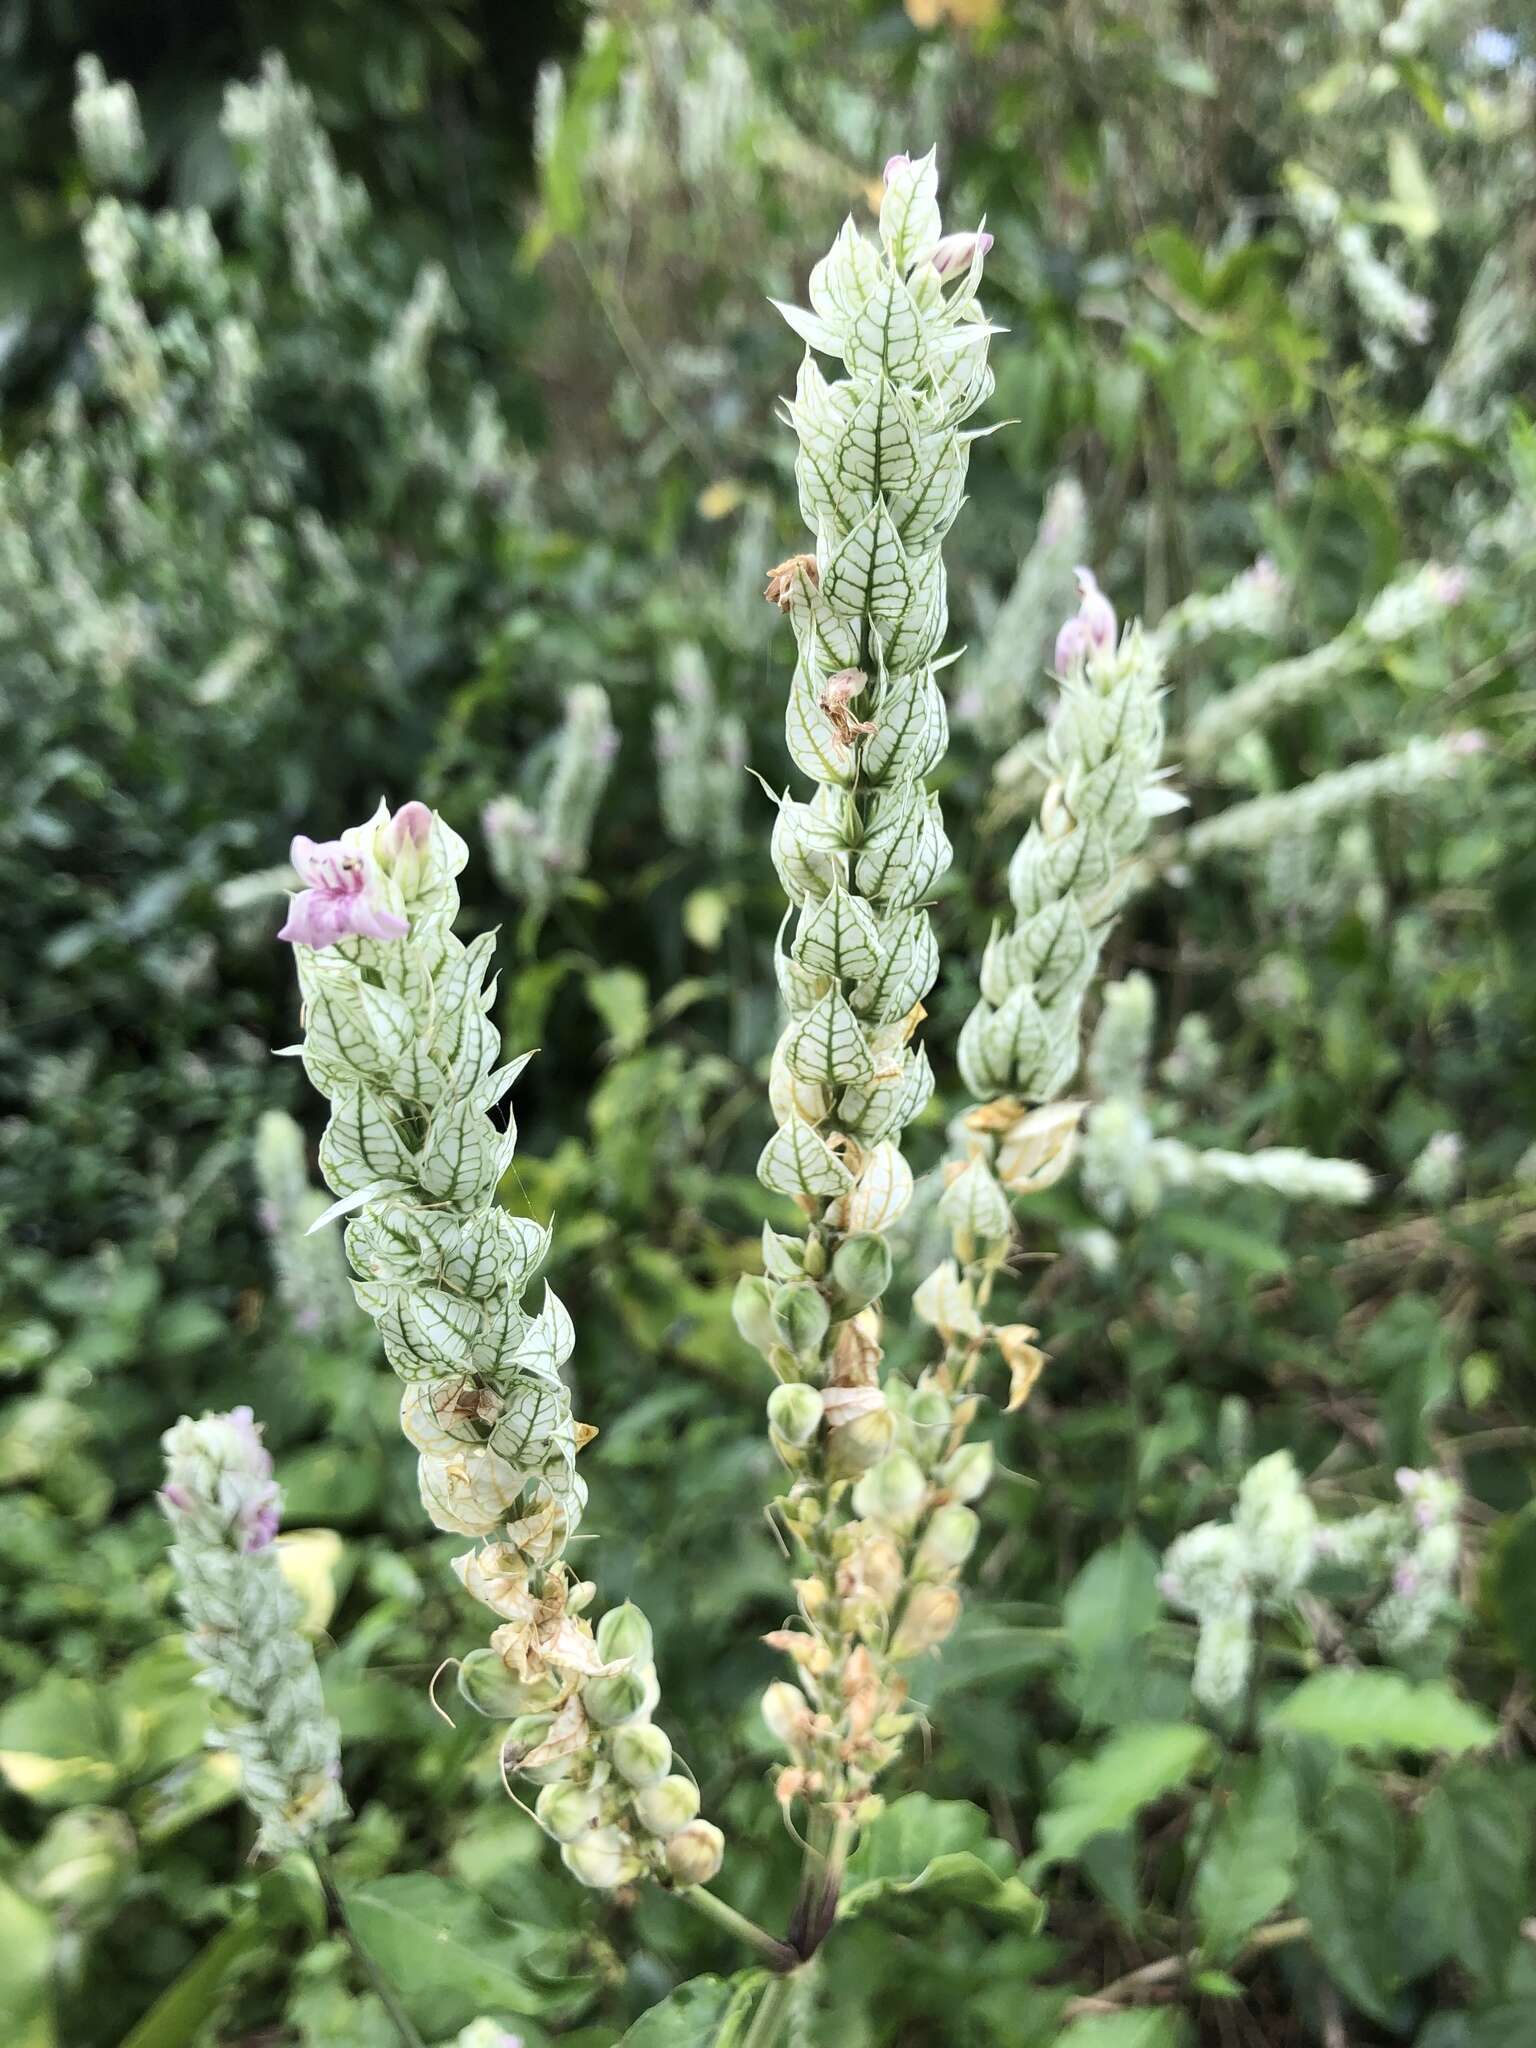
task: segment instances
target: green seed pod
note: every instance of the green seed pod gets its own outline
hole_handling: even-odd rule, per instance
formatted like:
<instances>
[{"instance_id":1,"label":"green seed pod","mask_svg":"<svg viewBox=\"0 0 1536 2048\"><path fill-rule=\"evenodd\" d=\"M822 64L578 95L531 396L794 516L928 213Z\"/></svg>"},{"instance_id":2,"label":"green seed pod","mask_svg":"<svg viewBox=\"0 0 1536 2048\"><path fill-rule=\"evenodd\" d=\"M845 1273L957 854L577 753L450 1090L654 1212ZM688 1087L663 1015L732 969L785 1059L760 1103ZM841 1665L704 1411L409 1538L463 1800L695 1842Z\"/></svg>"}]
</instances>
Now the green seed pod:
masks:
<instances>
[{"instance_id":1,"label":"green seed pod","mask_svg":"<svg viewBox=\"0 0 1536 2048\"><path fill-rule=\"evenodd\" d=\"M854 1512L861 1517L888 1523L898 1527L910 1525L919 1514L928 1494L928 1480L917 1462L908 1452L898 1449L885 1456L859 1480L853 1495Z\"/></svg>"},{"instance_id":2,"label":"green seed pod","mask_svg":"<svg viewBox=\"0 0 1536 2048\"><path fill-rule=\"evenodd\" d=\"M922 1388L913 1393L908 1402L902 1436L925 1465L930 1466L944 1455L953 1424L953 1409L949 1398L936 1388Z\"/></svg>"},{"instance_id":3,"label":"green seed pod","mask_svg":"<svg viewBox=\"0 0 1536 2048\"><path fill-rule=\"evenodd\" d=\"M732 1312L737 1330L744 1340L766 1358L779 1342L772 1313L773 1291L771 1284L761 1276L741 1275L733 1293Z\"/></svg>"},{"instance_id":4,"label":"green seed pod","mask_svg":"<svg viewBox=\"0 0 1536 2048\"><path fill-rule=\"evenodd\" d=\"M632 1881L640 1875L643 1865L628 1838L616 1827L610 1826L591 1831L564 1845L560 1854L566 1867L582 1884L595 1889L612 1889Z\"/></svg>"},{"instance_id":5,"label":"green seed pod","mask_svg":"<svg viewBox=\"0 0 1536 2048\"><path fill-rule=\"evenodd\" d=\"M595 1628L597 1649L604 1662L649 1663L653 1655L653 1637L650 1625L642 1611L632 1603L627 1602L608 1611Z\"/></svg>"},{"instance_id":6,"label":"green seed pod","mask_svg":"<svg viewBox=\"0 0 1536 2048\"><path fill-rule=\"evenodd\" d=\"M535 1803L535 1815L542 1828L555 1840L562 1843L573 1841L594 1827L600 1815L600 1800L592 1788L557 1782L545 1785Z\"/></svg>"},{"instance_id":7,"label":"green seed pod","mask_svg":"<svg viewBox=\"0 0 1536 2048\"><path fill-rule=\"evenodd\" d=\"M665 1853L668 1870L678 1883L688 1886L708 1883L716 1876L723 1860L724 1839L719 1829L707 1821L695 1819L668 1840Z\"/></svg>"},{"instance_id":8,"label":"green seed pod","mask_svg":"<svg viewBox=\"0 0 1536 2048\"><path fill-rule=\"evenodd\" d=\"M974 1549L979 1533L979 1519L974 1510L958 1503L949 1503L936 1510L923 1533L914 1558L914 1576L919 1579L940 1579L962 1566Z\"/></svg>"},{"instance_id":9,"label":"green seed pod","mask_svg":"<svg viewBox=\"0 0 1536 2048\"><path fill-rule=\"evenodd\" d=\"M821 1425L823 1410L822 1396L816 1388L804 1383L790 1383L777 1386L769 1396L767 1410L770 1427L788 1445L797 1449L804 1448L813 1442Z\"/></svg>"},{"instance_id":10,"label":"green seed pod","mask_svg":"<svg viewBox=\"0 0 1536 2048\"><path fill-rule=\"evenodd\" d=\"M672 1744L662 1730L649 1723L632 1723L616 1730L608 1746L614 1770L631 1787L645 1787L665 1778L672 1765Z\"/></svg>"},{"instance_id":11,"label":"green seed pod","mask_svg":"<svg viewBox=\"0 0 1536 2048\"><path fill-rule=\"evenodd\" d=\"M885 1457L895 1438L895 1420L888 1410L879 1408L862 1413L830 1430L828 1435L827 1470L835 1480L857 1478Z\"/></svg>"},{"instance_id":12,"label":"green seed pod","mask_svg":"<svg viewBox=\"0 0 1536 2048\"><path fill-rule=\"evenodd\" d=\"M994 1461L990 1444L983 1442L965 1443L941 1466L936 1476L957 1501L968 1502L975 1500L984 1492L992 1476Z\"/></svg>"},{"instance_id":13,"label":"green seed pod","mask_svg":"<svg viewBox=\"0 0 1536 2048\"><path fill-rule=\"evenodd\" d=\"M890 1644L890 1656L897 1661L904 1661L936 1647L946 1639L957 1623L961 1609L960 1596L952 1586L924 1584L914 1587Z\"/></svg>"},{"instance_id":14,"label":"green seed pod","mask_svg":"<svg viewBox=\"0 0 1536 2048\"><path fill-rule=\"evenodd\" d=\"M590 1720L599 1728L616 1727L636 1718L646 1710L648 1687L645 1673L639 1668L629 1668L618 1672L588 1680L581 1692L582 1703Z\"/></svg>"},{"instance_id":15,"label":"green seed pod","mask_svg":"<svg viewBox=\"0 0 1536 2048\"><path fill-rule=\"evenodd\" d=\"M838 1247L830 1266L838 1320L846 1320L880 1297L889 1285L893 1263L890 1246L882 1236L864 1235L845 1239Z\"/></svg>"},{"instance_id":16,"label":"green seed pod","mask_svg":"<svg viewBox=\"0 0 1536 2048\"><path fill-rule=\"evenodd\" d=\"M553 1715L546 1713L521 1714L511 1725L507 1739L509 1760L519 1773L535 1784L545 1786L568 1777L577 1759L571 1755L557 1757L546 1763L531 1767L517 1761L520 1754L533 1751L544 1742L553 1723Z\"/></svg>"},{"instance_id":17,"label":"green seed pod","mask_svg":"<svg viewBox=\"0 0 1536 2048\"><path fill-rule=\"evenodd\" d=\"M552 1706L558 1693L558 1684L551 1676L531 1685L516 1678L494 1649L483 1647L470 1652L461 1662L457 1680L458 1690L465 1701L486 1718L508 1720Z\"/></svg>"},{"instance_id":18,"label":"green seed pod","mask_svg":"<svg viewBox=\"0 0 1536 2048\"><path fill-rule=\"evenodd\" d=\"M810 1281L797 1281L780 1286L773 1297L772 1316L777 1337L795 1357L803 1359L817 1356L831 1322L829 1303Z\"/></svg>"},{"instance_id":19,"label":"green seed pod","mask_svg":"<svg viewBox=\"0 0 1536 2048\"><path fill-rule=\"evenodd\" d=\"M642 1825L655 1837L668 1839L698 1816L699 1791L691 1779L673 1775L638 1791L633 1802L635 1812Z\"/></svg>"}]
</instances>

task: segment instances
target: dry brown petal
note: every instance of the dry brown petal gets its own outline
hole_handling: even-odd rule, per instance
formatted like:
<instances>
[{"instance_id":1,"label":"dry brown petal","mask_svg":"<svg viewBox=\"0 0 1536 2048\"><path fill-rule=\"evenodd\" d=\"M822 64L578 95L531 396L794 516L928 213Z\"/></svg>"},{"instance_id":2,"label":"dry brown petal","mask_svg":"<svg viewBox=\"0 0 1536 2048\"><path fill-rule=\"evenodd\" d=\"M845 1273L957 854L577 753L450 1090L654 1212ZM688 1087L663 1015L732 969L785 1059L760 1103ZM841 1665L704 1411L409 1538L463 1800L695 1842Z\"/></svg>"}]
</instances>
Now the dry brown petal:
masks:
<instances>
[{"instance_id":1,"label":"dry brown petal","mask_svg":"<svg viewBox=\"0 0 1536 2048\"><path fill-rule=\"evenodd\" d=\"M1010 1386L1006 1412L1013 1412L1025 1404L1048 1362L1047 1355L1031 1341L1038 1333L1033 1327L1021 1324L996 1327L992 1333L1009 1371Z\"/></svg>"},{"instance_id":2,"label":"dry brown petal","mask_svg":"<svg viewBox=\"0 0 1536 2048\"><path fill-rule=\"evenodd\" d=\"M764 595L768 601L777 604L782 612L790 612L797 578L803 575L813 589L819 586L819 573L815 557L808 554L799 554L786 559L769 570Z\"/></svg>"}]
</instances>

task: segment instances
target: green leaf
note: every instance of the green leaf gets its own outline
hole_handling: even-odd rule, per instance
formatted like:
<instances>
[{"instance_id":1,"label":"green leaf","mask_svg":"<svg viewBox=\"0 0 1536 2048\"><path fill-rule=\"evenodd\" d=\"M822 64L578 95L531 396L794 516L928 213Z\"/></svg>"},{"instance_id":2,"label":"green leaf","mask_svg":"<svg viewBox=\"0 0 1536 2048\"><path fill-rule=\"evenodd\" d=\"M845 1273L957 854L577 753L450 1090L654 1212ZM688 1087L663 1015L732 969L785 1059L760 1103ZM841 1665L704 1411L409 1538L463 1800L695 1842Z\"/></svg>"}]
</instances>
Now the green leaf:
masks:
<instances>
[{"instance_id":1,"label":"green leaf","mask_svg":"<svg viewBox=\"0 0 1536 2048\"><path fill-rule=\"evenodd\" d=\"M1089 1558L1064 1598L1063 1621L1078 1670L1065 1690L1089 1726L1103 1726L1136 1717L1145 1698L1145 1643L1160 1616L1161 1604L1157 1590L1158 1557L1133 1530Z\"/></svg>"},{"instance_id":2,"label":"green leaf","mask_svg":"<svg viewBox=\"0 0 1536 2048\"><path fill-rule=\"evenodd\" d=\"M1397 1979L1396 1949L1390 1905L1396 1878L1396 1834L1392 1812L1383 1794L1363 1775L1353 1774L1331 1785L1303 1850L1296 1893L1297 1909L1311 1921L1311 1941L1335 1985L1361 2010L1384 2022Z\"/></svg>"},{"instance_id":3,"label":"green leaf","mask_svg":"<svg viewBox=\"0 0 1536 2048\"><path fill-rule=\"evenodd\" d=\"M1056 2037L1054 2048L1183 2048L1189 2038L1187 2026L1181 2014L1162 2011L1129 2011L1120 2013L1087 2016L1072 2023Z\"/></svg>"},{"instance_id":4,"label":"green leaf","mask_svg":"<svg viewBox=\"0 0 1536 2048\"><path fill-rule=\"evenodd\" d=\"M1300 1846L1296 1796L1292 1779L1273 1753L1248 1766L1224 1805L1198 1870L1193 1896L1205 1953L1214 1958L1231 1958L1251 1929L1284 1903L1292 1889L1294 1867Z\"/></svg>"},{"instance_id":5,"label":"green leaf","mask_svg":"<svg viewBox=\"0 0 1536 2048\"><path fill-rule=\"evenodd\" d=\"M426 1873L385 1877L345 1894L347 1908L361 1942L398 1992L418 2026L432 2036L446 2035L480 2014L541 2014L577 2008L587 1997L588 1980L567 1973L568 1943L536 1929L509 1926L494 1915L473 1892L447 1880Z\"/></svg>"},{"instance_id":6,"label":"green leaf","mask_svg":"<svg viewBox=\"0 0 1536 2048\"><path fill-rule=\"evenodd\" d=\"M1418 1876L1423 1901L1442 1944L1439 1960L1454 1960L1487 1992L1498 1992L1518 1934L1522 1913L1531 1896L1529 1822L1523 1802L1477 1763L1453 1766L1427 1796L1421 1817L1423 1844Z\"/></svg>"},{"instance_id":7,"label":"green leaf","mask_svg":"<svg viewBox=\"0 0 1536 2048\"><path fill-rule=\"evenodd\" d=\"M122 1728L108 1692L81 1679L54 1676L13 1700L0 1716L0 1772L15 1791L43 1806L66 1806L103 1801L118 1783L122 1770Z\"/></svg>"},{"instance_id":8,"label":"green leaf","mask_svg":"<svg viewBox=\"0 0 1536 2048\"><path fill-rule=\"evenodd\" d=\"M632 1053L643 1042L649 1025L649 993L644 977L633 968L617 967L587 975L584 985L586 995L610 1035L610 1051L617 1056Z\"/></svg>"},{"instance_id":9,"label":"green leaf","mask_svg":"<svg viewBox=\"0 0 1536 2048\"><path fill-rule=\"evenodd\" d=\"M1356 1670L1336 1668L1309 1676L1284 1702L1265 1716L1265 1732L1320 1736L1340 1746L1380 1757L1401 1750L1422 1754L1442 1752L1456 1754L1491 1744L1497 1733L1496 1723L1479 1707L1463 1699L1441 1680L1415 1685L1398 1673L1377 1669Z\"/></svg>"},{"instance_id":10,"label":"green leaf","mask_svg":"<svg viewBox=\"0 0 1536 2048\"><path fill-rule=\"evenodd\" d=\"M205 2029L215 1996L236 1967L268 1939L258 1908L249 1904L206 1945L124 2039L120 2048L183 2048Z\"/></svg>"},{"instance_id":11,"label":"green leaf","mask_svg":"<svg viewBox=\"0 0 1536 2048\"><path fill-rule=\"evenodd\" d=\"M1197 1252L1214 1256L1253 1274L1278 1274L1287 1271L1290 1257L1280 1245L1223 1217L1170 1207L1161 1212L1158 1223L1163 1232L1175 1242Z\"/></svg>"},{"instance_id":12,"label":"green leaf","mask_svg":"<svg viewBox=\"0 0 1536 2048\"><path fill-rule=\"evenodd\" d=\"M1527 1673L1536 1676L1536 1500L1526 1506L1501 1533L1492 1578L1492 1595L1498 1616L1516 1658Z\"/></svg>"},{"instance_id":13,"label":"green leaf","mask_svg":"<svg viewBox=\"0 0 1536 2048\"><path fill-rule=\"evenodd\" d=\"M639 2019L623 2035L617 2048L738 2048L767 1977L763 1971L748 1970L726 1980L709 1974L685 1982Z\"/></svg>"},{"instance_id":14,"label":"green leaf","mask_svg":"<svg viewBox=\"0 0 1536 2048\"><path fill-rule=\"evenodd\" d=\"M47 1915L10 1886L0 1882L0 2013L6 2021L6 2038L13 2048L52 2048L56 2040L52 1987L53 1927Z\"/></svg>"},{"instance_id":15,"label":"green leaf","mask_svg":"<svg viewBox=\"0 0 1536 2048\"><path fill-rule=\"evenodd\" d=\"M966 1801L941 1801L916 1792L894 1802L868 1827L848 1863L838 1916L851 1919L889 1898L922 1894L925 1905L971 1904L1036 1932L1043 1918L1044 1907L1017 1875L1014 1852L993 1837L987 1815Z\"/></svg>"},{"instance_id":16,"label":"green leaf","mask_svg":"<svg viewBox=\"0 0 1536 2048\"><path fill-rule=\"evenodd\" d=\"M1051 1787L1049 1806L1038 1825L1039 1851L1026 1870L1032 1878L1052 1863L1071 1859L1096 1835L1124 1828L1144 1806L1184 1783L1208 1762L1213 1745L1207 1732L1187 1723L1142 1723L1126 1727L1103 1744L1094 1756L1071 1763Z\"/></svg>"}]
</instances>

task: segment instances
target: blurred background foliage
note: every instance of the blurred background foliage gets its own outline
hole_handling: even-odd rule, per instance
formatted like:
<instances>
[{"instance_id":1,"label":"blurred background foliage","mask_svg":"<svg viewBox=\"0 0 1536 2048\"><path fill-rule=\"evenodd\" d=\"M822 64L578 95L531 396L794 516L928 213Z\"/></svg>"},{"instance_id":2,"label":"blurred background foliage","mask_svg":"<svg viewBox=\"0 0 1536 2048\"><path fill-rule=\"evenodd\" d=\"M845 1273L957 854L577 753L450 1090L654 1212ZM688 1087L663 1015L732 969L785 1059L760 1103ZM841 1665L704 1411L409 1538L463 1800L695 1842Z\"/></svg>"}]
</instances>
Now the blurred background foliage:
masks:
<instances>
[{"instance_id":1,"label":"blurred background foliage","mask_svg":"<svg viewBox=\"0 0 1536 2048\"><path fill-rule=\"evenodd\" d=\"M466 926L502 925L502 1030L543 1050L517 1093L523 1143L508 1199L557 1220L554 1280L574 1312L594 1576L653 1617L668 1708L730 1840L726 1893L781 1922L797 1859L768 1792L772 1748L755 1710L785 1598L758 1365L730 1325L731 1282L756 1264L777 894L756 770L781 787L787 640L758 594L763 569L799 544L788 436L772 419L796 352L772 315L895 150L938 142L953 220L988 217L999 387L950 554L956 637L1002 686L1004 734L963 702L942 789L958 859L938 911L947 970L929 1005L940 1092L917 1137L932 1165L962 1099L952 1049L1028 798L1039 650L1056 617L998 613L1059 476L1083 487L1088 555L1122 612L1153 620L1270 556L1286 598L1263 632L1198 635L1171 653L1173 731L1268 664L1329 643L1421 561L1455 573L1458 600L1424 629L1362 640L1336 680L1186 773L1197 820L1429 734L1482 733L1464 774L1243 851L1164 861L1115 937L1109 970L1156 983L1161 1126L1206 1147L1300 1146L1361 1161L1375 1178L1364 1212L1287 1204L1265 1188L1180 1193L1109 1226L1070 1182L1029 1206L1016 1287L1054 1362L1026 1411L1004 1420L967 1623L928 1678L932 1739L897 1775L913 1837L869 1846L896 1873L981 1826L1025 1853L1054 1815L1045 1930L945 1901L879 1900L838 1936L818 2042L1119 2048L1348 2042L1510 2048L1536 2031L1529 1832L1536 1634L1534 1009L1536 434L1519 408L1536 372L1536 40L1516 9L1391 0L1064 0L611 0L611 5L115 8L8 0L4 49L0 525L0 883L8 909L0 992L0 1583L0 2008L28 2048L180 2040L368 2048L387 2036L298 1873L247 1871L248 1834L173 1629L156 1485L159 1432L182 1411L249 1399L269 1428L359 1821L340 1859L433 2041L489 2011L526 2039L608 2044L677 1982L733 1960L667 1897L579 1898L497 1782L493 1743L433 1716L427 1687L468 1621L418 1506L389 1377L328 1277L264 1229L252 1148L262 1110L315 1108L274 1049L295 1035L289 962L273 942L292 832L327 836L387 795L435 802L471 837ZM1341 1508L1387 1497L1395 1465L1441 1463L1466 1487L1463 1616L1410 1675L1485 1709L1498 1736L1448 1767L1436 1724L1239 1737L1220 1772L1137 1759L1138 1730L1188 1722L1190 1631L1161 1612L1154 1557L1175 1532L1226 1508L1245 1462L1282 1445ZM575 685L607 693L603 799L585 819L552 799ZM73 119L79 58L137 90L142 136L109 98ZM422 1929L453 1929L474 1969L421 1968ZM1311 1931L1253 1943L1277 1913Z\"/></svg>"}]
</instances>

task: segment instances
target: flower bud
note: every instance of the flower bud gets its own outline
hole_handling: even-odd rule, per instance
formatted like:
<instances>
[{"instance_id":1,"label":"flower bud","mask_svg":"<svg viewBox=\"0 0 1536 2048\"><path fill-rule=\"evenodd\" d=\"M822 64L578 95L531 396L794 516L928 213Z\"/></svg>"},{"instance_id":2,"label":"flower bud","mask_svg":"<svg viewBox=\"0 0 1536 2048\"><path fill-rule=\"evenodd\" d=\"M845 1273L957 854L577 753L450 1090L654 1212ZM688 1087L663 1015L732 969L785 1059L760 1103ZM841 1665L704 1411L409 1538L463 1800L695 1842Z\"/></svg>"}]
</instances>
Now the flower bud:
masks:
<instances>
[{"instance_id":1,"label":"flower bud","mask_svg":"<svg viewBox=\"0 0 1536 2048\"><path fill-rule=\"evenodd\" d=\"M618 1775L631 1787L643 1787L664 1778L670 1769L672 1760L672 1745L664 1731L648 1723L632 1723L615 1731L608 1745L609 1756Z\"/></svg>"},{"instance_id":2,"label":"flower bud","mask_svg":"<svg viewBox=\"0 0 1536 2048\"><path fill-rule=\"evenodd\" d=\"M885 1456L859 1480L852 1497L856 1515L901 1527L911 1524L920 1512L928 1493L928 1481L917 1461L906 1451L897 1449Z\"/></svg>"},{"instance_id":3,"label":"flower bud","mask_svg":"<svg viewBox=\"0 0 1536 2048\"><path fill-rule=\"evenodd\" d=\"M889 1284L893 1264L890 1246L884 1238L870 1234L844 1239L832 1259L831 1274L839 1320L852 1316L882 1295Z\"/></svg>"},{"instance_id":4,"label":"flower bud","mask_svg":"<svg viewBox=\"0 0 1536 2048\"><path fill-rule=\"evenodd\" d=\"M761 1705L762 1717L774 1739L792 1754L811 1733L812 1711L802 1691L788 1681L779 1680L770 1684L765 1691Z\"/></svg>"},{"instance_id":5,"label":"flower bud","mask_svg":"<svg viewBox=\"0 0 1536 2048\"><path fill-rule=\"evenodd\" d=\"M617 1727L638 1717L647 1707L646 1673L634 1667L588 1680L581 1690L582 1703L590 1720L598 1727Z\"/></svg>"},{"instance_id":6,"label":"flower bud","mask_svg":"<svg viewBox=\"0 0 1536 2048\"><path fill-rule=\"evenodd\" d=\"M766 1406L771 1430L788 1445L797 1449L804 1448L813 1442L821 1425L823 1410L822 1396L816 1388L804 1383L790 1383L777 1386L770 1395Z\"/></svg>"},{"instance_id":7,"label":"flower bud","mask_svg":"<svg viewBox=\"0 0 1536 2048\"><path fill-rule=\"evenodd\" d=\"M1086 1105L1080 1101L1057 1101L1029 1111L1001 1136L996 1162L997 1174L1004 1188L1015 1195L1034 1195L1054 1185L1066 1171L1074 1154L1080 1121Z\"/></svg>"},{"instance_id":8,"label":"flower bud","mask_svg":"<svg viewBox=\"0 0 1536 2048\"><path fill-rule=\"evenodd\" d=\"M647 1663L652 1659L654 1647L651 1627L643 1612L632 1603L627 1602L604 1613L597 1626L596 1641L598 1652L604 1663Z\"/></svg>"},{"instance_id":9,"label":"flower bud","mask_svg":"<svg viewBox=\"0 0 1536 2048\"><path fill-rule=\"evenodd\" d=\"M674 1774L638 1791L633 1801L634 1810L641 1823L651 1835L663 1839L673 1836L697 1816L699 1804L698 1789L691 1779Z\"/></svg>"},{"instance_id":10,"label":"flower bud","mask_svg":"<svg viewBox=\"0 0 1536 2048\"><path fill-rule=\"evenodd\" d=\"M890 1643L890 1656L897 1661L905 1661L941 1644L954 1629L961 1610L960 1596L952 1586L920 1584L913 1589Z\"/></svg>"},{"instance_id":11,"label":"flower bud","mask_svg":"<svg viewBox=\"0 0 1536 2048\"><path fill-rule=\"evenodd\" d=\"M992 1476L994 1460L990 1444L983 1442L965 1443L941 1466L937 1475L940 1482L956 1501L965 1502L975 1500L984 1492Z\"/></svg>"},{"instance_id":12,"label":"flower bud","mask_svg":"<svg viewBox=\"0 0 1536 2048\"><path fill-rule=\"evenodd\" d=\"M973 1550L979 1534L979 1518L973 1510L958 1503L949 1503L936 1510L923 1533L914 1558L914 1576L920 1579L941 1578L963 1565Z\"/></svg>"},{"instance_id":13,"label":"flower bud","mask_svg":"<svg viewBox=\"0 0 1536 2048\"><path fill-rule=\"evenodd\" d=\"M596 1889L612 1889L639 1876L643 1867L627 1837L616 1827L610 1826L591 1831L564 1845L561 1854L565 1866L583 1885Z\"/></svg>"},{"instance_id":14,"label":"flower bud","mask_svg":"<svg viewBox=\"0 0 1536 2048\"><path fill-rule=\"evenodd\" d=\"M744 1340L766 1358L772 1352L778 1341L772 1314L773 1291L768 1281L757 1275L741 1275L733 1293L732 1312L737 1330Z\"/></svg>"},{"instance_id":15,"label":"flower bud","mask_svg":"<svg viewBox=\"0 0 1536 2048\"><path fill-rule=\"evenodd\" d=\"M678 1883L688 1886L706 1884L716 1876L723 1860L724 1839L719 1829L707 1821L696 1819L670 1838L665 1852L668 1869Z\"/></svg>"},{"instance_id":16,"label":"flower bud","mask_svg":"<svg viewBox=\"0 0 1536 2048\"><path fill-rule=\"evenodd\" d=\"M830 1310L824 1297L810 1281L798 1281L782 1285L772 1297L772 1321L777 1338L796 1357L802 1359L815 1357L830 1325Z\"/></svg>"},{"instance_id":17,"label":"flower bud","mask_svg":"<svg viewBox=\"0 0 1536 2048\"><path fill-rule=\"evenodd\" d=\"M540 1825L554 1840L564 1843L571 1842L594 1827L600 1815L600 1799L592 1788L561 1782L544 1785L535 1803L535 1815Z\"/></svg>"},{"instance_id":18,"label":"flower bud","mask_svg":"<svg viewBox=\"0 0 1536 2048\"><path fill-rule=\"evenodd\" d=\"M778 1282L791 1281L801 1276L804 1270L806 1245L802 1241L776 1232L765 1221L762 1237L764 1268L769 1279Z\"/></svg>"},{"instance_id":19,"label":"flower bud","mask_svg":"<svg viewBox=\"0 0 1536 2048\"><path fill-rule=\"evenodd\" d=\"M952 233L941 237L934 247L930 259L934 268L942 278L960 269L968 269L978 250L984 256L993 246L993 236L984 230Z\"/></svg>"}]
</instances>

